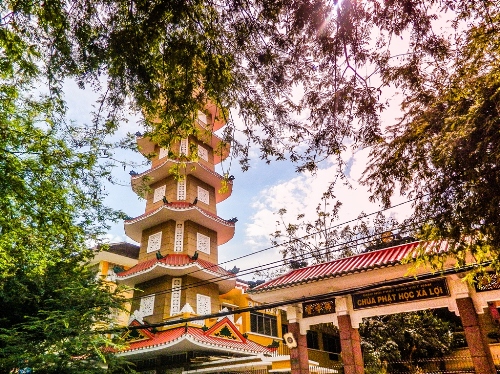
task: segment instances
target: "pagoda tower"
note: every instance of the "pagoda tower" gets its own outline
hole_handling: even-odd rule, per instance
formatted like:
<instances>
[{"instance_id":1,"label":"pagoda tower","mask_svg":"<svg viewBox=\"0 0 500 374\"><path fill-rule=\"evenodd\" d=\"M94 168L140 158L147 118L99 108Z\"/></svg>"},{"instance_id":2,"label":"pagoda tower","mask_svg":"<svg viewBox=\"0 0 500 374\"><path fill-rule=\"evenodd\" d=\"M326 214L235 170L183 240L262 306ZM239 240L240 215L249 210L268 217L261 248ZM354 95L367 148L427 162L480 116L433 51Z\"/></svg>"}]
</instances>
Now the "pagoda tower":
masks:
<instances>
[{"instance_id":1,"label":"pagoda tower","mask_svg":"<svg viewBox=\"0 0 500 374\"><path fill-rule=\"evenodd\" d=\"M153 154L151 169L139 174L131 173L132 189L139 194L146 189L146 205L144 214L125 221L124 226L126 235L140 244L138 264L127 270L117 273L117 282L136 287L131 308L132 314L131 319L143 323L158 323L171 319L177 319L188 316L207 315L220 311L219 296L234 288L236 280L235 275L218 266L218 246L227 242L233 237L236 219L225 220L217 216L217 204L230 196L232 191L232 178L226 180L215 171L215 166L229 155L229 145L213 133L225 125L217 116L217 106L208 104L204 113L200 112L195 122L197 136L190 136L171 145L171 150L162 148L147 137L137 136L137 142L141 153L150 158ZM205 325L207 321L201 320L189 324L201 326Z\"/></svg>"}]
</instances>

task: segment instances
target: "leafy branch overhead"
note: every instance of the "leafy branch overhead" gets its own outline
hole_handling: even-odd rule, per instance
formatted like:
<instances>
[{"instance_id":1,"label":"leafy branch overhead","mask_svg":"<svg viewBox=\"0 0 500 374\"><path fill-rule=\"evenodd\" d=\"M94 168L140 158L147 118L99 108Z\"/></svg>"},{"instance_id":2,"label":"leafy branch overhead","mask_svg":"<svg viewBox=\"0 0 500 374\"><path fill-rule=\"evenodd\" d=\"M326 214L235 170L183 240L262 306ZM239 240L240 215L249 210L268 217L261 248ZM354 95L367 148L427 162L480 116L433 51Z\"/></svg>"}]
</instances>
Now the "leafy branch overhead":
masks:
<instances>
[{"instance_id":1,"label":"leafy branch overhead","mask_svg":"<svg viewBox=\"0 0 500 374\"><path fill-rule=\"evenodd\" d=\"M2 35L6 57L19 62L17 68L23 78L42 73L47 78L50 95L60 95L64 77L75 77L81 86L95 87L103 93L96 121L101 118L102 131L115 129L127 103L142 112L147 133L164 147L195 132L194 118L209 105L215 106L216 120L230 121L223 138L233 142L232 150L246 170L249 166L249 148L255 146L265 161L288 159L296 163L298 171L314 171L324 159L333 158L337 163L339 176L343 178L342 152L349 148L372 147L371 161L364 180L376 197L388 204L391 196L401 188L404 193L417 198L416 209L418 218L431 218L440 235L458 240L478 229L495 247L500 244L496 221L500 207L494 187L498 182L498 137L495 131L498 119L499 8L496 1L445 0L347 1L216 1L208 0L174 1L147 0L133 1L28 2L12 0L3 2ZM400 121L387 129L381 119L400 102ZM226 107L235 109L244 123L236 125Z\"/></svg>"},{"instance_id":2,"label":"leafy branch overhead","mask_svg":"<svg viewBox=\"0 0 500 374\"><path fill-rule=\"evenodd\" d=\"M3 278L26 280L19 290L33 284L42 285L51 269L62 267L76 253L82 261L89 257L85 242L105 232L108 220L124 217L101 204L106 193L102 181L112 180L111 168L118 163L112 149L132 146L133 136L117 142L109 140L131 109L141 113L146 133L163 147L197 132L196 120L199 111L211 110L215 121L227 121L222 144L232 141L232 150L244 169L248 169L252 146L264 161L291 159L298 171L315 171L324 160L337 162L337 180L344 176L343 152L370 146L371 160L362 180L386 206L399 190L415 200L415 223L423 222L426 238L452 238L459 259L465 247L472 248L477 258L490 258L498 269L500 234L498 219L500 215L498 158L499 154L499 7L497 1L447 0L282 1L254 0L118 0L46 1L4 0L0 5L0 248L0 271ZM100 94L90 124L74 124L67 120L64 85L70 78ZM0 352L0 364L8 373L17 365L4 350ZM400 116L394 125L381 122L390 116ZM0 349L5 349L5 332L1 330ZM232 114L236 112L243 123L234 122ZM393 115L394 106L399 106L401 114ZM331 218L322 215L323 225ZM296 230L289 225L287 235ZM85 274L77 276L84 284ZM107 299L105 307L115 302Z\"/></svg>"}]
</instances>

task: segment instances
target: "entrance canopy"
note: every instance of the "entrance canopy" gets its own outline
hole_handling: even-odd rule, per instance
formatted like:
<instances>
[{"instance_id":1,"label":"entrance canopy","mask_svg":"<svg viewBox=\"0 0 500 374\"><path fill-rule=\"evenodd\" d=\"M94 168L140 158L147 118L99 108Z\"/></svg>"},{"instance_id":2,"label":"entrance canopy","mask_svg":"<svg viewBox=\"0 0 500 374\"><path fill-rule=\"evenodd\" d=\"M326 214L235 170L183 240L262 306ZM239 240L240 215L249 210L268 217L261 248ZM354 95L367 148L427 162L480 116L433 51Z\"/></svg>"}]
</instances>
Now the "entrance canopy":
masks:
<instances>
[{"instance_id":1,"label":"entrance canopy","mask_svg":"<svg viewBox=\"0 0 500 374\"><path fill-rule=\"evenodd\" d=\"M300 329L303 334L311 325L328 322L337 323L337 315L350 314L353 327L357 328L364 317L393 314L412 311L446 307L458 314L455 298L472 297L477 313L482 313L488 302L500 299L500 293L498 289L479 292L463 280L464 270L456 269L455 260L451 258L445 263L443 272L433 272L425 266L416 267L414 263L404 263L405 258L411 260L419 250L438 254L448 251L448 243L443 241L434 242L415 242L404 244L293 270L279 277L269 281L249 291L255 301L266 303L304 298L308 302L295 302L295 307L286 309L291 319L300 323Z\"/></svg>"}]
</instances>

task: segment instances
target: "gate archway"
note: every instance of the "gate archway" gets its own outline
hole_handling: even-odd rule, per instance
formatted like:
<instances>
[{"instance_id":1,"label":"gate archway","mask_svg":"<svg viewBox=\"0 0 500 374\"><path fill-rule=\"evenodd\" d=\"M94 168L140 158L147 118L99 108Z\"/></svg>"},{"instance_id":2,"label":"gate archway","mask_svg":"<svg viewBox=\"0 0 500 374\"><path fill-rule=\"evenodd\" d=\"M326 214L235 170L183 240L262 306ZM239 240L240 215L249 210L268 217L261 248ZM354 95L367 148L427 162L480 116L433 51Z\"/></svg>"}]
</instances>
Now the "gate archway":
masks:
<instances>
[{"instance_id":1,"label":"gate archway","mask_svg":"<svg viewBox=\"0 0 500 374\"><path fill-rule=\"evenodd\" d=\"M445 307L460 316L476 373L487 374L494 374L496 371L484 329L479 317L488 307L488 302L500 300L500 292L496 284L481 290L474 288L463 279L467 269L455 267L453 258L444 264L443 272L432 272L429 268L421 267L416 268L411 264L401 262L423 245L423 250L437 252L447 251L448 247L446 242L413 242L293 270L286 274L252 289L252 299L262 303L302 299L309 301L293 303L287 307L289 330L296 339L297 347L290 351L292 374L308 374L306 333L311 325L332 322L339 328L344 368L345 374L364 374L363 362L358 327L363 318L367 317L440 308ZM325 298L325 294L333 296Z\"/></svg>"}]
</instances>

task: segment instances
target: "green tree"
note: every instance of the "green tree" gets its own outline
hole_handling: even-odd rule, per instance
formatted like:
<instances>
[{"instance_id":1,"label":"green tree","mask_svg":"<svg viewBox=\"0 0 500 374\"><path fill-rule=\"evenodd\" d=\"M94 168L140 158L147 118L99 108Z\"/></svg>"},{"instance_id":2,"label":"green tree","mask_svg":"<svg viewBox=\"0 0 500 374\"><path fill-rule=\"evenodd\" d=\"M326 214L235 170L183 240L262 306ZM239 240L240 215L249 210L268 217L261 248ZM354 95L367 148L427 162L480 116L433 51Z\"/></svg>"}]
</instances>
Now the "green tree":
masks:
<instances>
[{"instance_id":1,"label":"green tree","mask_svg":"<svg viewBox=\"0 0 500 374\"><path fill-rule=\"evenodd\" d=\"M120 289L111 290L89 270L86 264L95 252L87 248L90 242L97 241L107 228L105 223L122 215L101 205L104 192L102 180L110 174L104 152L108 146L102 138L111 131L96 124L88 127L74 125L65 120L65 108L59 88L50 85L45 93L38 89L55 77L48 79L43 65L44 51L18 37L15 24L8 27L3 22L0 30L0 304L0 372L10 373L29 368L38 373L52 373L101 372L118 341L114 342L106 331L110 329L112 313L122 307L124 300ZM13 16L2 11L2 22Z\"/></svg>"},{"instance_id":2,"label":"green tree","mask_svg":"<svg viewBox=\"0 0 500 374\"><path fill-rule=\"evenodd\" d=\"M498 1L461 0L379 0L328 2L323 0L183 1L143 0L52 1L4 0L0 6L0 74L2 198L2 277L12 277L20 268L31 276L44 273L53 262L83 250L84 239L97 236L103 220L114 215L99 204L103 196L100 179L110 177L105 160L111 158L107 136L116 129L127 105L143 114L148 136L165 146L198 131L192 121L209 101L219 108L218 117L230 120L223 138L234 141L233 150L245 169L249 167L249 146L256 146L266 161L287 159L296 163L298 171L315 170L323 159L335 159L339 178L344 176L343 149L373 146L372 161L364 180L385 204L401 186L402 192L417 198L415 222L430 222L424 237L452 239L459 259L465 247L472 248L478 258L492 259L496 267L500 236L497 223L499 205L497 196L498 120ZM63 81L70 78L101 93L92 124L75 128L65 120ZM401 121L386 134L381 124L381 114L389 108L385 98L396 88L401 94ZM243 120L243 128L238 128L224 108L235 108ZM436 23L438 18L445 13L448 28ZM37 99L35 90L43 91L45 95ZM128 146L130 138L118 145ZM36 235L25 234L36 229Z\"/></svg>"},{"instance_id":3,"label":"green tree","mask_svg":"<svg viewBox=\"0 0 500 374\"><path fill-rule=\"evenodd\" d=\"M453 334L450 323L440 318L432 311L418 311L420 312L403 313L385 316L373 317L364 320L359 329L362 340L365 366L368 373L379 373L384 366L388 365L389 372L394 371L408 371L418 367L418 360L424 360L430 358L442 357L451 351L453 339Z\"/></svg>"},{"instance_id":4,"label":"green tree","mask_svg":"<svg viewBox=\"0 0 500 374\"><path fill-rule=\"evenodd\" d=\"M349 225L336 224L339 218L338 213L342 203L334 200L334 196L326 192L317 206L315 219L311 221L304 214L300 214L296 217L297 223L286 222L286 209L281 209L277 212L278 218L276 230L271 235L272 244L279 247L284 260L292 267L300 265L305 266L309 263L319 263L378 249L384 246L381 237L382 233L386 232L394 244L414 240L411 236L415 233L417 227L408 222L399 223L392 217L386 217L381 211L369 216L363 213Z\"/></svg>"}]
</instances>

